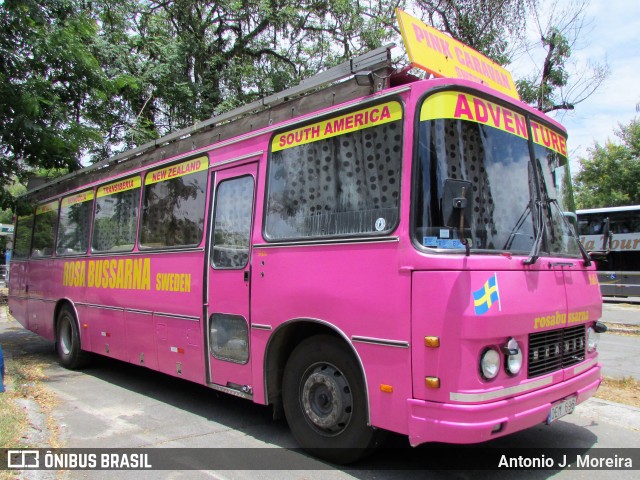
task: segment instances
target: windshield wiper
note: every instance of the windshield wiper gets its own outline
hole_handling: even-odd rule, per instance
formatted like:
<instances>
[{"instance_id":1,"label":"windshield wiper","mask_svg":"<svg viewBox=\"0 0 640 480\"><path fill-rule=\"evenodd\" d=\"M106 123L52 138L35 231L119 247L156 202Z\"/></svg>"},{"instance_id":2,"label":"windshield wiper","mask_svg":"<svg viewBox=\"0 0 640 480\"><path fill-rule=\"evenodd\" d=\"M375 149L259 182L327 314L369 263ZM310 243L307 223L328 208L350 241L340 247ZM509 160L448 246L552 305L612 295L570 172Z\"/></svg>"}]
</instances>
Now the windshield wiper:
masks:
<instances>
[{"instance_id":1,"label":"windshield wiper","mask_svg":"<svg viewBox=\"0 0 640 480\"><path fill-rule=\"evenodd\" d=\"M523 265L532 265L536 263L540 255L540 252L545 230L545 223L543 220L543 200L536 200L536 212L537 214L535 232L536 237L528 258L523 261Z\"/></svg>"},{"instance_id":2,"label":"windshield wiper","mask_svg":"<svg viewBox=\"0 0 640 480\"><path fill-rule=\"evenodd\" d=\"M530 209L530 204L527 204L524 210L520 216L514 227L510 233L508 238L503 247L503 250L507 250L511 249L513 243L516 237L520 233L518 233L524 224L528 216Z\"/></svg>"},{"instance_id":3,"label":"windshield wiper","mask_svg":"<svg viewBox=\"0 0 640 480\"><path fill-rule=\"evenodd\" d=\"M558 199L550 199L546 201L540 200L536 200L536 211L537 215L535 233L536 233L536 237L528 258L522 262L525 265L532 265L536 263L539 258L542 242L546 232L546 224L543 219L544 207L546 203L547 205L554 204L557 208L558 212L562 212L562 210L557 200ZM578 244L579 249L584 260L586 266L591 266L591 258L584 248L584 247L576 236L575 230L569 225L567 220L561 215L562 220L571 233L571 234Z\"/></svg>"},{"instance_id":4,"label":"windshield wiper","mask_svg":"<svg viewBox=\"0 0 640 480\"><path fill-rule=\"evenodd\" d=\"M566 218L565 216L561 214L562 221L564 222L566 227L576 241L579 249L584 260L584 265L588 267L591 265L592 261L590 256L580 241L576 231ZM550 201L557 207L558 212L563 212L556 198Z\"/></svg>"}]
</instances>

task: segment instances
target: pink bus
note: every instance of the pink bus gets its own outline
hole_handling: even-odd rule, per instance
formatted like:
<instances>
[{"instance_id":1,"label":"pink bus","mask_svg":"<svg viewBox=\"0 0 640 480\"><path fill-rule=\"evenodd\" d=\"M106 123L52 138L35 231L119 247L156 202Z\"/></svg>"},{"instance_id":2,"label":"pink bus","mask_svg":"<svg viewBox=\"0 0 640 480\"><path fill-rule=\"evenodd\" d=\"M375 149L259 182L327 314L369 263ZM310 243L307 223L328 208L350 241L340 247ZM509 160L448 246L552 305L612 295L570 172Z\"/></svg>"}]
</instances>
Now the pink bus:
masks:
<instances>
[{"instance_id":1,"label":"pink bus","mask_svg":"<svg viewBox=\"0 0 640 480\"><path fill-rule=\"evenodd\" d=\"M83 367L91 354L103 355L202 384L283 412L297 441L306 449L335 463L351 462L378 444L385 430L407 435L412 446L428 442L472 443L486 441L562 417L596 392L601 380L597 349L601 297L595 269L566 219L573 206L564 129L553 120L503 94L470 81L444 78L423 80L391 73L388 49L381 49L333 70L318 81L332 84L312 93L288 91L80 171L29 192L34 211L17 219L13 262L10 268L9 311L24 327L54 342L62 364L71 369Z\"/></svg>"}]
</instances>

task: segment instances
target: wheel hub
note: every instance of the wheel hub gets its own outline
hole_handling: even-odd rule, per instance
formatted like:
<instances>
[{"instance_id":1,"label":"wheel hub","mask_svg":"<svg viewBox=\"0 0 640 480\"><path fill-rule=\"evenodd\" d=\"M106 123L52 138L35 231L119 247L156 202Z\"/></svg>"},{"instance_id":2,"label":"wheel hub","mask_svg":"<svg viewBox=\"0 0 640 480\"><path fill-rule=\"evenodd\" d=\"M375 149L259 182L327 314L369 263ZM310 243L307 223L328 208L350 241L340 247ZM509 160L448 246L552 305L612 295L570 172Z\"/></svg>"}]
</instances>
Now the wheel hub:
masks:
<instances>
[{"instance_id":1,"label":"wheel hub","mask_svg":"<svg viewBox=\"0 0 640 480\"><path fill-rule=\"evenodd\" d=\"M307 418L314 427L325 434L338 434L346 428L351 418L353 401L349 384L343 374L334 366L327 364L311 366L311 372L304 382L301 393L302 405Z\"/></svg>"}]
</instances>

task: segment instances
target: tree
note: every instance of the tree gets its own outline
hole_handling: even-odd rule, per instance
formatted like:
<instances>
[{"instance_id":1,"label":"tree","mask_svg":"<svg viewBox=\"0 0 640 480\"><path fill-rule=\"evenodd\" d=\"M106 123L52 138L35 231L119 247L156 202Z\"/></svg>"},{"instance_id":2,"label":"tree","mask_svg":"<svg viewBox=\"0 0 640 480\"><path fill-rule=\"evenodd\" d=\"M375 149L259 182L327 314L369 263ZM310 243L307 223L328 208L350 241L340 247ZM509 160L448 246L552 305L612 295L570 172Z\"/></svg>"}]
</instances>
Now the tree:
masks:
<instances>
[{"instance_id":1,"label":"tree","mask_svg":"<svg viewBox=\"0 0 640 480\"><path fill-rule=\"evenodd\" d=\"M522 1L518 0L415 0L416 8L424 13L426 23L447 33L456 39L478 51L501 65L506 65L511 61L514 51L522 47L527 17L530 11L535 8L537 0Z\"/></svg>"},{"instance_id":2,"label":"tree","mask_svg":"<svg viewBox=\"0 0 640 480\"><path fill-rule=\"evenodd\" d=\"M37 167L78 169L82 152L92 145L102 141L101 131L93 114L91 99L101 96L104 85L100 67L92 52L96 31L95 23L85 14L76 0L8 0L0 4L0 121L0 208L12 205L13 197L5 187L17 179L23 182L30 169Z\"/></svg>"},{"instance_id":3,"label":"tree","mask_svg":"<svg viewBox=\"0 0 640 480\"><path fill-rule=\"evenodd\" d=\"M527 76L516 81L517 88L523 101L535 106L540 111L547 112L558 110L573 110L575 106L593 94L609 75L609 68L606 62L602 64L592 62L586 65L578 65L571 61L571 55L585 36L586 20L586 9L590 0L575 0L561 7L558 0L552 0L549 5L543 8L533 8L532 13L540 42L533 42L526 47L526 53L536 65L535 52L542 47L544 58L539 68ZM550 12L544 21L543 11Z\"/></svg>"},{"instance_id":4,"label":"tree","mask_svg":"<svg viewBox=\"0 0 640 480\"><path fill-rule=\"evenodd\" d=\"M393 33L380 27L379 18L392 18L394 6L372 0L353 3L348 0L303 0L294 3L286 0L173 0L127 0L123 2L70 0L8 0L0 3L0 129L0 188L17 179L22 182L35 166L78 169L81 162L95 162L256 99L286 88L315 73L363 51L379 46ZM14 199L3 187L0 191L0 206L9 206Z\"/></svg>"},{"instance_id":5,"label":"tree","mask_svg":"<svg viewBox=\"0 0 640 480\"><path fill-rule=\"evenodd\" d=\"M120 87L105 111L112 119L107 141L100 151L92 151L94 161L110 156L118 149L128 149L294 85L303 79L363 51L378 47L394 33L381 27L380 19L393 17L393 5L372 1L354 3L347 0L305 0L294 3L287 0L231 1L207 0L159 0L119 2L100 0L92 3L92 12L101 27L99 34L103 46L98 53L107 77Z\"/></svg>"},{"instance_id":6,"label":"tree","mask_svg":"<svg viewBox=\"0 0 640 480\"><path fill-rule=\"evenodd\" d=\"M577 208L594 208L616 206L635 205L640 204L640 119L635 119L625 126L619 125L619 129L615 133L622 143L614 143L608 140L603 146L596 142L589 150L588 158L579 159L582 169L574 177Z\"/></svg>"}]
</instances>

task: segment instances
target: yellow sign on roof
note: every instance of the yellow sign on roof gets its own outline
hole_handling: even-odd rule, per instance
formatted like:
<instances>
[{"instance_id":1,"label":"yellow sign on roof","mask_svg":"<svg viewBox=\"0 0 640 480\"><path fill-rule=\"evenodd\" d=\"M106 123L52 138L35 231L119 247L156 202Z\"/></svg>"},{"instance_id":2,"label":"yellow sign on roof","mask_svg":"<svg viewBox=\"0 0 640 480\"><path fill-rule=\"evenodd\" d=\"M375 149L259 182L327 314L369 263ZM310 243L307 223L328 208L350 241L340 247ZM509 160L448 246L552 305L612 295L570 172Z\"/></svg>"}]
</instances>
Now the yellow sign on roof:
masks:
<instances>
[{"instance_id":1,"label":"yellow sign on roof","mask_svg":"<svg viewBox=\"0 0 640 480\"><path fill-rule=\"evenodd\" d=\"M437 77L461 78L483 84L519 100L520 98L510 73L505 69L475 50L432 27L427 26L420 20L397 8L397 16L403 40L411 62L416 67L423 69Z\"/></svg>"}]
</instances>

